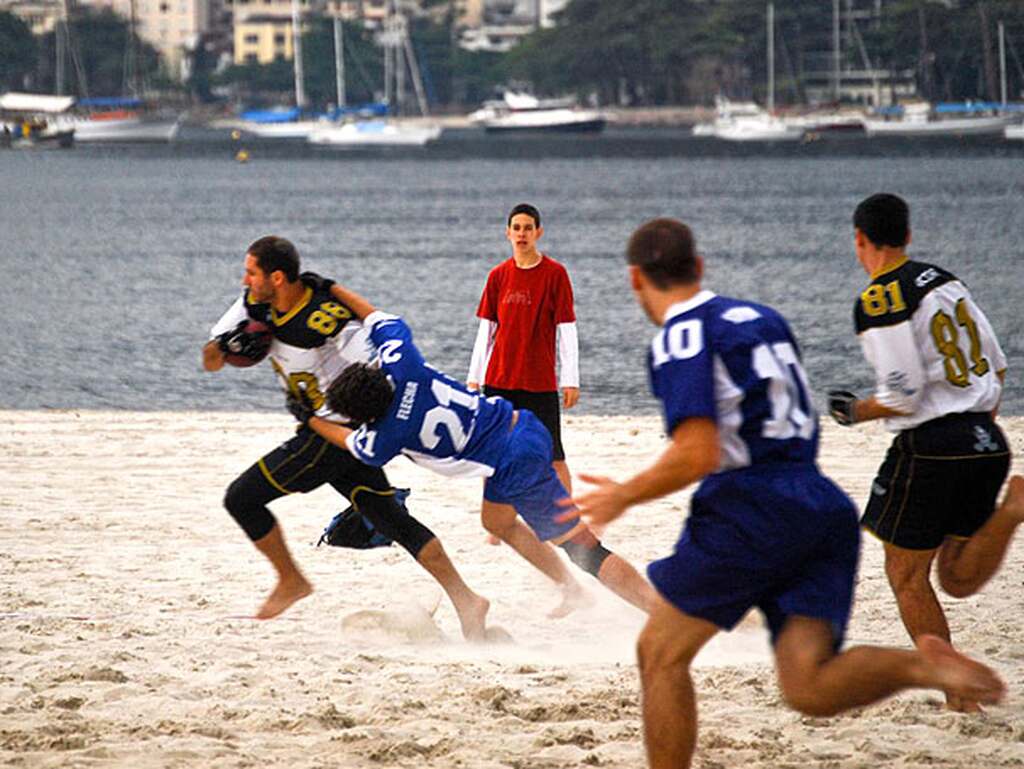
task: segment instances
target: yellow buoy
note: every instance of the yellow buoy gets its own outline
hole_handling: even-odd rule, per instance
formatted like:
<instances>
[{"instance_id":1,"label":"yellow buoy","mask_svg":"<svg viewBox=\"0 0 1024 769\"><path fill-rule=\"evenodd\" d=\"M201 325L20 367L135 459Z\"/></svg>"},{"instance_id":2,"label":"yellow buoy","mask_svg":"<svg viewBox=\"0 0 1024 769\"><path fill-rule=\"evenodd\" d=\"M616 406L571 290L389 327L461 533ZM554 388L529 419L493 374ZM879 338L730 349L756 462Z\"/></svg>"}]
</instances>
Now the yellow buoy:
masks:
<instances>
[{"instance_id":1,"label":"yellow buoy","mask_svg":"<svg viewBox=\"0 0 1024 769\"><path fill-rule=\"evenodd\" d=\"M236 154L235 158L237 162L243 163L247 162L250 158L249 152L244 149L240 149Z\"/></svg>"}]
</instances>

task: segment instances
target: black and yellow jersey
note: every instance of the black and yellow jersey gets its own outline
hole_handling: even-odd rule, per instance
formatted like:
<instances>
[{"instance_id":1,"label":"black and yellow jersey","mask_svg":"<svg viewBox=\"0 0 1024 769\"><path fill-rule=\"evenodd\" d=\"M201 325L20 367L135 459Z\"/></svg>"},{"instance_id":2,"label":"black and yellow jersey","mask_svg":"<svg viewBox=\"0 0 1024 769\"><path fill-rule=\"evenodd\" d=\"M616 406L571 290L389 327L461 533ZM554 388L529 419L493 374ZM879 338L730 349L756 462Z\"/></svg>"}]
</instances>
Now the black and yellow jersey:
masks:
<instances>
[{"instance_id":1,"label":"black and yellow jersey","mask_svg":"<svg viewBox=\"0 0 1024 769\"><path fill-rule=\"evenodd\" d=\"M269 352L271 364L286 390L309 400L319 416L337 419L345 415L332 415L326 405L325 394L329 385L342 370L353 363L373 361L376 354L366 329L348 306L338 301L327 291L307 287L300 301L286 313L280 313L268 304L251 302L247 289L211 330L211 338L234 327L247 317L267 323L273 331L274 339Z\"/></svg>"},{"instance_id":2,"label":"black and yellow jersey","mask_svg":"<svg viewBox=\"0 0 1024 769\"><path fill-rule=\"evenodd\" d=\"M1006 359L988 319L974 301L966 285L950 272L932 265L907 259L882 273L876 274L856 302L854 313L855 326L865 357L874 369L876 384L874 395L881 404L907 415L885 420L890 430L899 431L950 413L993 410L998 404L1003 386L997 374L1006 368Z\"/></svg>"}]
</instances>

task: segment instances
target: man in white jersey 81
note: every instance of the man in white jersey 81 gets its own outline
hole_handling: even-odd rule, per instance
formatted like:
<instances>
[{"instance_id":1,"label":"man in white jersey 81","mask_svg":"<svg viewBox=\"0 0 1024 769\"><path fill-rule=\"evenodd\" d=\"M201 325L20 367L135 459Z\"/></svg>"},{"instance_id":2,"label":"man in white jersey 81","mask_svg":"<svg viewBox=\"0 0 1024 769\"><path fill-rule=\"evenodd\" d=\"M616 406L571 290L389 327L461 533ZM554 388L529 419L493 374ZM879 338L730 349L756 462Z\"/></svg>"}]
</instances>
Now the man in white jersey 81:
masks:
<instances>
[{"instance_id":1,"label":"man in white jersey 81","mask_svg":"<svg viewBox=\"0 0 1024 769\"><path fill-rule=\"evenodd\" d=\"M929 633L950 641L948 622L930 582L931 566L937 558L939 583L950 596L963 597L976 593L998 569L1015 530L1024 518L1024 477L1011 477L1002 505L995 504L1010 464L1010 448L995 419L1008 363L992 327L965 284L946 269L910 259L905 251L911 240L909 206L897 196L881 192L860 202L853 216L855 254L872 281L857 300L854 313L857 335L876 382L874 393L862 399L845 390L830 391L830 413L842 426L881 418L896 436L874 481L861 524L884 543L886 574L897 600L903 623L913 639ZM978 710L977 703L949 696L947 705L954 710Z\"/></svg>"}]
</instances>

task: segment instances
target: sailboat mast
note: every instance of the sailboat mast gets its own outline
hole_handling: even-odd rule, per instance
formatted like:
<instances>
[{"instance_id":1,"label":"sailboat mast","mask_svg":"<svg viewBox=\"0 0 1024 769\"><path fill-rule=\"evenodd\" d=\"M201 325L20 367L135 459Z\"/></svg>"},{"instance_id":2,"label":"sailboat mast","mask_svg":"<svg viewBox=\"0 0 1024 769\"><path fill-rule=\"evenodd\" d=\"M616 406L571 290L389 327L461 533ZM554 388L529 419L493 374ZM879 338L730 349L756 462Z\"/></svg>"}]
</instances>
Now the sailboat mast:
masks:
<instances>
[{"instance_id":1,"label":"sailboat mast","mask_svg":"<svg viewBox=\"0 0 1024 769\"><path fill-rule=\"evenodd\" d=\"M292 15L293 55L296 106L301 109L306 108L307 102L304 87L304 79L301 34L301 22L299 10L299 0L292 0Z\"/></svg>"},{"instance_id":2,"label":"sailboat mast","mask_svg":"<svg viewBox=\"0 0 1024 769\"><path fill-rule=\"evenodd\" d=\"M340 17L335 16L333 21L334 31L335 65L336 81L337 103L338 108L345 107L347 103L345 86L344 53L343 26Z\"/></svg>"},{"instance_id":3,"label":"sailboat mast","mask_svg":"<svg viewBox=\"0 0 1024 769\"><path fill-rule=\"evenodd\" d=\"M1004 108L1007 106L1008 97L1007 84L1006 58L1005 43L1005 28L1004 24L1001 20L998 24L999 51L1000 61L1000 76L1001 98L1001 103Z\"/></svg>"},{"instance_id":4,"label":"sailboat mast","mask_svg":"<svg viewBox=\"0 0 1024 769\"><path fill-rule=\"evenodd\" d=\"M834 101L838 104L840 100L841 90L841 44L840 21L840 0L833 0L833 70L832 74L833 84L833 95Z\"/></svg>"},{"instance_id":5,"label":"sailboat mast","mask_svg":"<svg viewBox=\"0 0 1024 769\"><path fill-rule=\"evenodd\" d=\"M769 3L767 7L767 40L768 74L768 85L767 106L769 113L774 113L775 78L774 63L774 3Z\"/></svg>"},{"instance_id":6,"label":"sailboat mast","mask_svg":"<svg viewBox=\"0 0 1024 769\"><path fill-rule=\"evenodd\" d=\"M142 88L139 75L136 28L137 24L137 12L135 0L129 0L129 24L127 32L128 38L126 47L122 80L122 87L125 92L136 98L140 98L142 94Z\"/></svg>"}]
</instances>

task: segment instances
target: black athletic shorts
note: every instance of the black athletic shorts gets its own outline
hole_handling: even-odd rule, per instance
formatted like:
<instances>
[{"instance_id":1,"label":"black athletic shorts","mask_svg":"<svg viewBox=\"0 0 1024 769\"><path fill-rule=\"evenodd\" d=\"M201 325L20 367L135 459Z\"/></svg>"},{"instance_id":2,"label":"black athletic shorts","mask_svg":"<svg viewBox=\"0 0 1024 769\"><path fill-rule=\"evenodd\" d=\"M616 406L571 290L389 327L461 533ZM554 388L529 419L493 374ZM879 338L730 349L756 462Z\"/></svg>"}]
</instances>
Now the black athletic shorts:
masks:
<instances>
[{"instance_id":1,"label":"black athletic shorts","mask_svg":"<svg viewBox=\"0 0 1024 769\"><path fill-rule=\"evenodd\" d=\"M378 492L388 492L391 488L383 469L363 464L354 458L351 453L330 443L308 428L301 428L295 436L262 457L256 464L262 476L280 495L310 492L326 482L351 501L353 491L362 488Z\"/></svg>"},{"instance_id":2,"label":"black athletic shorts","mask_svg":"<svg viewBox=\"0 0 1024 769\"><path fill-rule=\"evenodd\" d=\"M1008 473L1011 456L1005 436L988 413L959 413L941 417L900 433L896 436L872 485L869 500L860 524L883 541L905 549L928 550L938 548L946 537L969 538L984 524L995 510L997 495Z\"/></svg>"},{"instance_id":3,"label":"black athletic shorts","mask_svg":"<svg viewBox=\"0 0 1024 769\"><path fill-rule=\"evenodd\" d=\"M560 395L557 391L553 392L534 392L522 390L508 390L484 385L484 392L485 396L499 396L511 402L516 409L529 409L545 426L551 435L553 446L553 461L565 461L565 454L561 439L560 424Z\"/></svg>"}]
</instances>

